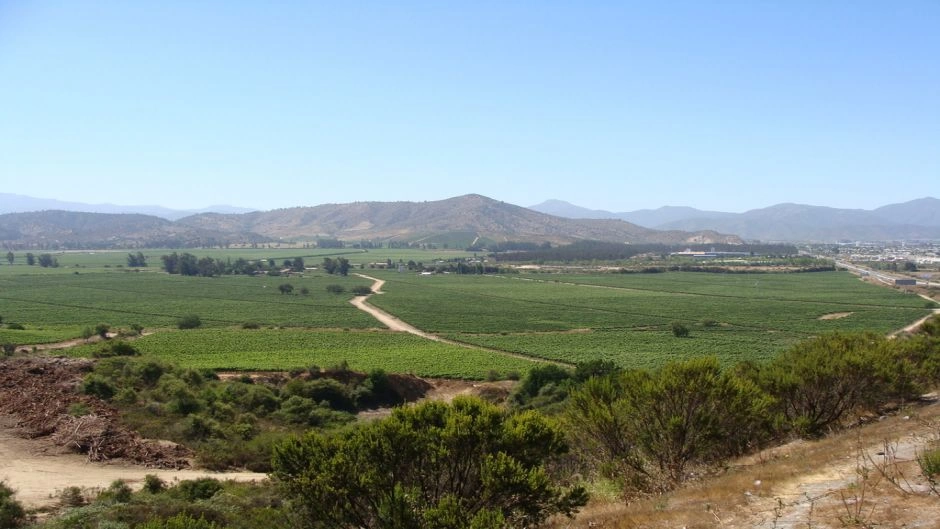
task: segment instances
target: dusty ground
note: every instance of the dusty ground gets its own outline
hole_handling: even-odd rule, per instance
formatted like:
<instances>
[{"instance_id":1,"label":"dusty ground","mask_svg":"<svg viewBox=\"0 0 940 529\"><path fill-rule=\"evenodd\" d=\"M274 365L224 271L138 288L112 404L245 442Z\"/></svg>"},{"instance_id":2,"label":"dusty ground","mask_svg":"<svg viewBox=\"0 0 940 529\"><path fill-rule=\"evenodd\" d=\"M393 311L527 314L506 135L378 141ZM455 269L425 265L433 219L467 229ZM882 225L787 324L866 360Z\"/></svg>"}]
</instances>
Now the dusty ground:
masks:
<instances>
[{"instance_id":1,"label":"dusty ground","mask_svg":"<svg viewBox=\"0 0 940 529\"><path fill-rule=\"evenodd\" d=\"M113 480L122 479L134 488L139 488L146 474L155 474L167 482L204 477L250 481L268 479L265 474L247 472L223 473L187 469L183 470L165 470L149 468L121 461L107 462L89 462L87 456L57 446L47 438L29 439L24 437L25 432L15 426L17 420L8 416L0 418L0 478L16 491L16 498L28 508L38 508L52 506L58 502L57 493L67 487L76 486L90 490L107 488Z\"/></svg>"}]
</instances>

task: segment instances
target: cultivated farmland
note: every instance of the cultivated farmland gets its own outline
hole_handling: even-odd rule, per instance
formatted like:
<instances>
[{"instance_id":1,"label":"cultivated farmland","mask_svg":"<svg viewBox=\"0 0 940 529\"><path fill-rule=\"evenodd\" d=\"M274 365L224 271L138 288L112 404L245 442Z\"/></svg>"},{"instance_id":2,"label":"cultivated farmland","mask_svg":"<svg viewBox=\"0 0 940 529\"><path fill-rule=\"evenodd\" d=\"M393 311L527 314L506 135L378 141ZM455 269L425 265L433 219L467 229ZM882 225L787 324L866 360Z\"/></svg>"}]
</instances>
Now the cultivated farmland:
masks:
<instances>
[{"instance_id":1,"label":"cultivated farmland","mask_svg":"<svg viewBox=\"0 0 940 529\"><path fill-rule=\"evenodd\" d=\"M369 268L371 264L415 260L430 265L442 259L467 256L465 252L436 252L416 250L335 251L296 249L204 250L195 253L219 259L258 258L281 260L303 257L307 265L315 268L325 256L343 254L362 265L366 273L386 279L385 294L372 297L369 302L418 328L450 340L491 350L466 348L384 330L384 326L348 303L353 287L371 285L370 280L352 275L344 278L313 269L288 277L230 275L210 278L169 275L159 270L159 249L145 253L152 266L137 271L123 266L127 252L58 253L59 268L18 265L0 267L0 342L24 346L75 338L101 322L124 329L136 324L155 334L139 339L136 345L145 354L199 368L276 370L334 365L346 361L355 369L375 368L426 375L480 378L494 372L525 371L533 363L512 355L572 363L604 358L629 367L656 367L670 360L710 354L729 364L742 360L765 360L799 340L824 332L867 330L886 334L927 314L922 299L890 289L871 286L844 272L723 274L682 272L647 274L511 274L499 276L400 273ZM201 316L203 329L180 332L174 328L178 320L189 313ZM677 321L692 330L688 338L676 338L670 328ZM343 294L326 292L329 285L341 285ZM288 282L293 292L283 295L278 287ZM262 329L241 329L249 321Z\"/></svg>"},{"instance_id":2,"label":"cultivated farmland","mask_svg":"<svg viewBox=\"0 0 940 529\"><path fill-rule=\"evenodd\" d=\"M424 376L477 379L485 378L491 372L504 376L512 372L523 373L536 364L531 361L482 350L466 348L423 339L406 333L386 331L344 331L284 329L245 330L241 329L200 329L196 330L160 332L137 340L133 344L145 354L183 367L231 370L278 370L305 369L315 365L326 369L346 362L354 370L382 369L388 372L418 374ZM72 351L77 355L89 354L97 346L89 345Z\"/></svg>"},{"instance_id":3,"label":"cultivated farmland","mask_svg":"<svg viewBox=\"0 0 940 529\"><path fill-rule=\"evenodd\" d=\"M868 330L888 333L927 314L922 298L863 283L844 271L796 274L728 274L694 273L572 275L447 276L402 276L385 273L387 294L371 302L418 327L460 341L533 356L572 362L602 357L630 367L654 367L672 359L712 353L728 364L745 359L764 360L795 342L822 332ZM688 338L675 338L669 329L674 321L683 323L693 330ZM836 319L820 319L827 314L849 312L849 316Z\"/></svg>"}]
</instances>

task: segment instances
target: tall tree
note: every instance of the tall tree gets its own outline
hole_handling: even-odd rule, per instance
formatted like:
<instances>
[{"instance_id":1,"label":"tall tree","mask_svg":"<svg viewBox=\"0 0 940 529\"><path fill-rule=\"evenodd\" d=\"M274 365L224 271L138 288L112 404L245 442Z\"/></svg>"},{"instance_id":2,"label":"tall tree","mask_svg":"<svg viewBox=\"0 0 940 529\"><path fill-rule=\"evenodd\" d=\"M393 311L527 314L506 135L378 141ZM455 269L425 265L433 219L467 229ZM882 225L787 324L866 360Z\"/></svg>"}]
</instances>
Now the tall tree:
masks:
<instances>
[{"instance_id":1,"label":"tall tree","mask_svg":"<svg viewBox=\"0 0 940 529\"><path fill-rule=\"evenodd\" d=\"M15 259L15 255L12 251L8 251L6 255L6 260L7 258L9 264L13 266Z\"/></svg>"}]
</instances>

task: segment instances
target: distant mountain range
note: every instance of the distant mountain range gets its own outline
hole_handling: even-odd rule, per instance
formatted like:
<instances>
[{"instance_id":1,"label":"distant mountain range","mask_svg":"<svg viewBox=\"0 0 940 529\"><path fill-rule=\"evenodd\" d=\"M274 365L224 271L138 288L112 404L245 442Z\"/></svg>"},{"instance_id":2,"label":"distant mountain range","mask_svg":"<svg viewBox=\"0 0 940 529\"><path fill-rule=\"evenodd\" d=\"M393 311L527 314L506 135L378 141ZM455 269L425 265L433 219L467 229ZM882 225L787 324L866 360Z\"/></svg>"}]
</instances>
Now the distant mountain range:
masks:
<instances>
[{"instance_id":1,"label":"distant mountain range","mask_svg":"<svg viewBox=\"0 0 940 529\"><path fill-rule=\"evenodd\" d=\"M563 201L551 200L529 207L533 210L570 218L620 219L653 229L666 230L711 230L724 233L733 233L747 240L780 241L834 242L841 240L891 240L940 239L940 199L926 197L902 203L883 206L873 210L845 209L786 203L739 213L705 211L687 207L664 207L657 209L617 213L583 208Z\"/></svg>"},{"instance_id":2,"label":"distant mountain range","mask_svg":"<svg viewBox=\"0 0 940 529\"><path fill-rule=\"evenodd\" d=\"M8 244L40 244L53 247L146 245L151 246L175 246L331 238L357 242L361 240L375 241L422 242L461 248L477 243L516 241L566 243L582 240L595 240L634 243L684 244L689 243L738 243L740 238L711 231L654 230L616 219L569 219L538 212L478 195L466 195L439 201L417 202L362 202L279 209L270 211L228 214L220 213L202 213L171 221L159 217L135 214L78 213L57 210L0 215L0 242Z\"/></svg>"},{"instance_id":3,"label":"distant mountain range","mask_svg":"<svg viewBox=\"0 0 940 529\"><path fill-rule=\"evenodd\" d=\"M195 214L207 212L228 213L245 213L255 210L225 205L216 205L190 210L178 210L155 205L126 206L110 204L91 204L47 199L7 193L0 193L0 214L7 213L30 212L46 210L54 210L119 214L135 214L150 215L169 220L175 220Z\"/></svg>"}]
</instances>

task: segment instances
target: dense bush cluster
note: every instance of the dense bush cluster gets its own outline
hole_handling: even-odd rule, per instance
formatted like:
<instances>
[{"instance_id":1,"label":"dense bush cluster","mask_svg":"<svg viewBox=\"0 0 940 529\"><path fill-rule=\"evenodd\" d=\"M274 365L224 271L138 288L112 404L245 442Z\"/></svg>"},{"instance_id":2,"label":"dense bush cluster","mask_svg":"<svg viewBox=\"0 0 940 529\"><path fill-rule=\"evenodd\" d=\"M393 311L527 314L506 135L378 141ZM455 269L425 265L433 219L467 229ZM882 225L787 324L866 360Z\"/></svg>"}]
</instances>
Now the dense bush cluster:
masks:
<instances>
[{"instance_id":1,"label":"dense bush cluster","mask_svg":"<svg viewBox=\"0 0 940 529\"><path fill-rule=\"evenodd\" d=\"M193 447L201 464L212 469L239 467L260 471L268 471L272 444L289 433L312 427L331 428L351 422L358 410L403 403L404 399L390 383L388 375L379 370L364 375L341 369L326 370L312 369L308 372L256 381L247 376L221 381L213 372L179 368L155 362L124 356L115 356L102 361L83 381L82 392L113 402L121 408L126 422L146 437L165 438Z\"/></svg>"},{"instance_id":2,"label":"dense bush cluster","mask_svg":"<svg viewBox=\"0 0 940 529\"><path fill-rule=\"evenodd\" d=\"M557 377L546 383L546 372L530 374L520 389L516 401L532 403L553 394L556 410L560 401L565 401L564 416L584 466L589 470L620 481L626 494L666 491L689 477L691 470L717 463L773 441L796 437L818 437L864 415L880 413L885 406L914 399L940 380L940 321L937 317L926 325L923 333L908 338L890 339L872 334L830 334L800 343L765 365L746 363L724 370L714 358L703 358L669 364L655 372L631 370L595 377L580 385L565 379L559 392Z\"/></svg>"}]
</instances>

